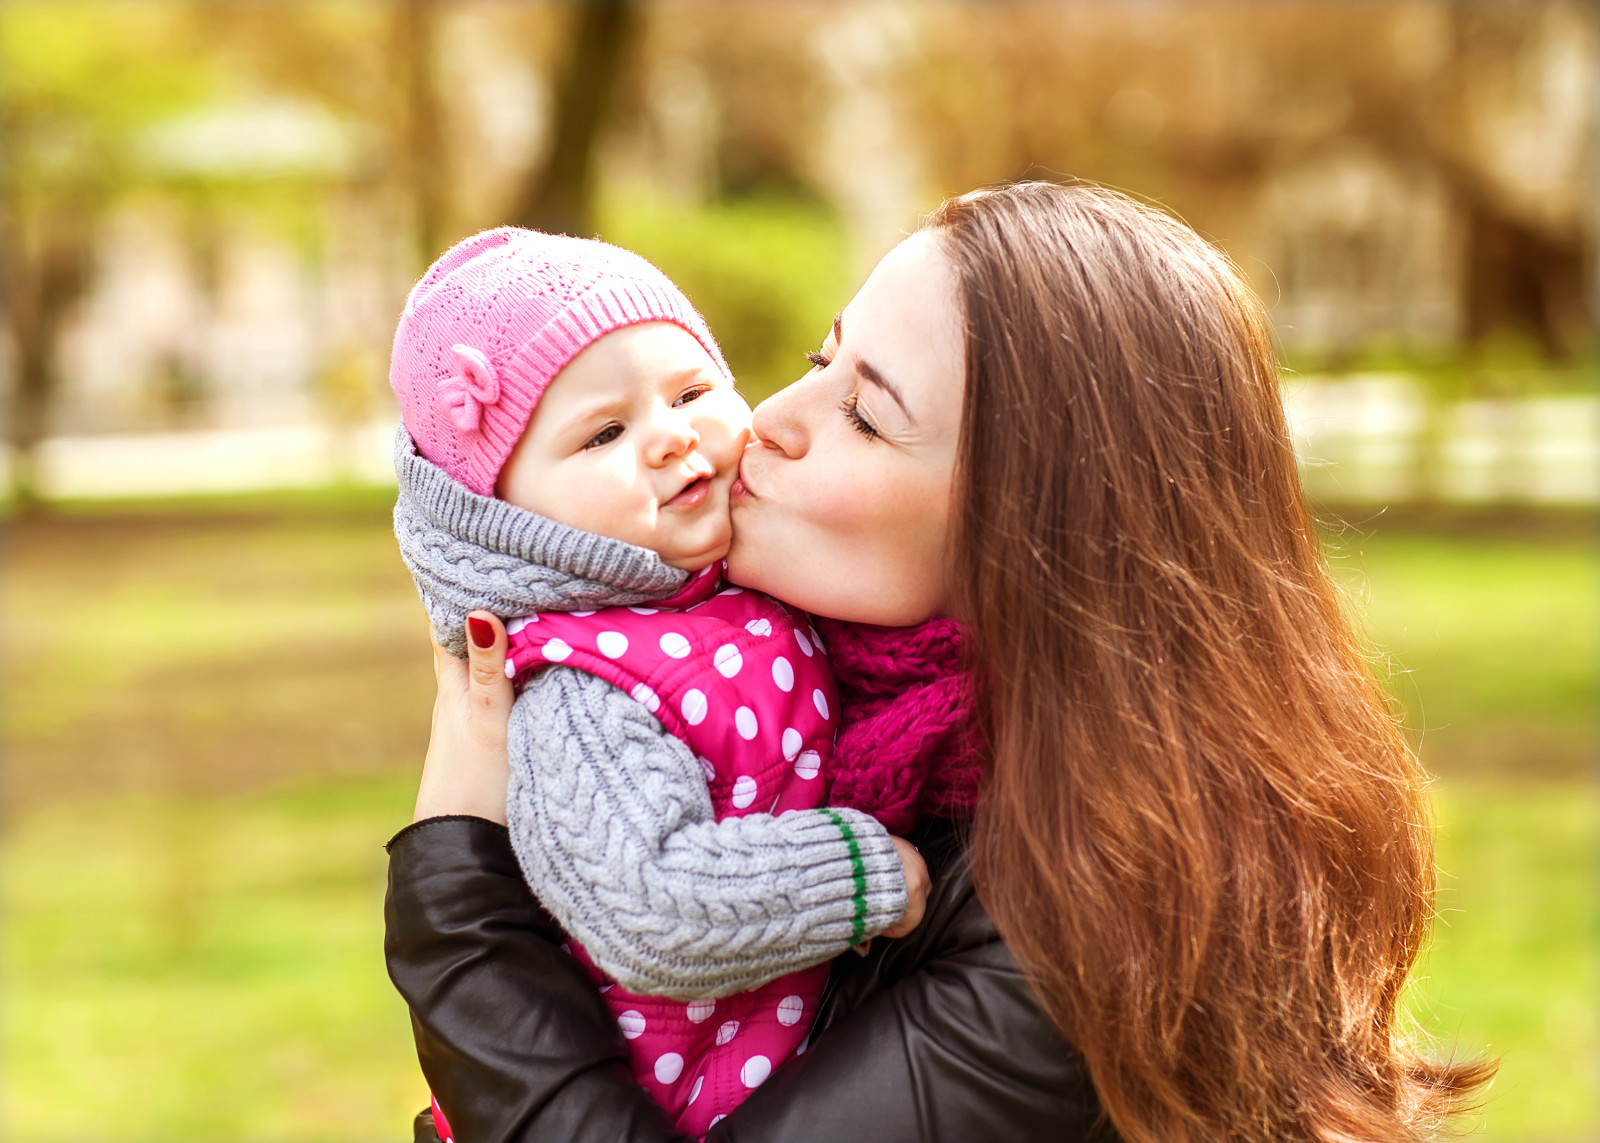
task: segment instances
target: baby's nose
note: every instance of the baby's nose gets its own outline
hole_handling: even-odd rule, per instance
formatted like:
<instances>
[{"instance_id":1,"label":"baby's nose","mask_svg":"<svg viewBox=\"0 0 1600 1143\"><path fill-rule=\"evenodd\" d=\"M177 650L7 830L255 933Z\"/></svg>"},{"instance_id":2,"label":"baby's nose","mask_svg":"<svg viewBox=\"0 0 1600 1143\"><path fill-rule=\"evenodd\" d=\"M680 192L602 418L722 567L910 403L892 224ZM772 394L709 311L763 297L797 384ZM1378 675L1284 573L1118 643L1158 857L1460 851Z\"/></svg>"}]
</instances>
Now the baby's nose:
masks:
<instances>
[{"instance_id":1,"label":"baby's nose","mask_svg":"<svg viewBox=\"0 0 1600 1143\"><path fill-rule=\"evenodd\" d=\"M701 437L688 418L673 411L661 424L653 439L652 459L657 463L683 456L697 449L700 443Z\"/></svg>"}]
</instances>

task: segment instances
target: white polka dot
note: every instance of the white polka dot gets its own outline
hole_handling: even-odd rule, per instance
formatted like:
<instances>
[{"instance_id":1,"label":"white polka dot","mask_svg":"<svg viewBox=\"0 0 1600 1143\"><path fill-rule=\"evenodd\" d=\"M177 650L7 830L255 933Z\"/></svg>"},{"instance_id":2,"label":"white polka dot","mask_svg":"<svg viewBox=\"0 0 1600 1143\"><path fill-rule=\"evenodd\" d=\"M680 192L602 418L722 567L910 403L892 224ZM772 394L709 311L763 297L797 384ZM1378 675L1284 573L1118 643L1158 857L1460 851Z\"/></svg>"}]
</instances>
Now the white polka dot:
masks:
<instances>
[{"instance_id":1,"label":"white polka dot","mask_svg":"<svg viewBox=\"0 0 1600 1143\"><path fill-rule=\"evenodd\" d=\"M640 682L630 692L631 697L653 713L659 709L660 701L653 689L646 684Z\"/></svg>"},{"instance_id":2,"label":"white polka dot","mask_svg":"<svg viewBox=\"0 0 1600 1143\"><path fill-rule=\"evenodd\" d=\"M728 1020L719 1027L715 1036L715 1043L719 1046L724 1045L730 1041L738 1031L740 1026L739 1021L735 1020Z\"/></svg>"},{"instance_id":3,"label":"white polka dot","mask_svg":"<svg viewBox=\"0 0 1600 1143\"><path fill-rule=\"evenodd\" d=\"M719 592L718 595L725 596L743 594L743 589L738 587L730 586Z\"/></svg>"},{"instance_id":4,"label":"white polka dot","mask_svg":"<svg viewBox=\"0 0 1600 1143\"><path fill-rule=\"evenodd\" d=\"M517 674L514 661L508 658L504 665L504 673L508 679L514 679Z\"/></svg>"},{"instance_id":5,"label":"white polka dot","mask_svg":"<svg viewBox=\"0 0 1600 1143\"><path fill-rule=\"evenodd\" d=\"M618 1015L618 1022L623 1034L626 1039L635 1039L645 1032L646 1020L642 1013L636 1010L628 1010Z\"/></svg>"},{"instance_id":6,"label":"white polka dot","mask_svg":"<svg viewBox=\"0 0 1600 1143\"><path fill-rule=\"evenodd\" d=\"M681 659L687 656L691 649L690 643L685 636L676 632L669 632L662 635L659 642L660 648L663 653L674 659Z\"/></svg>"},{"instance_id":7,"label":"white polka dot","mask_svg":"<svg viewBox=\"0 0 1600 1143\"><path fill-rule=\"evenodd\" d=\"M813 701L819 713L825 720L829 718L829 705L826 697L821 689L815 689L813 692Z\"/></svg>"},{"instance_id":8,"label":"white polka dot","mask_svg":"<svg viewBox=\"0 0 1600 1143\"><path fill-rule=\"evenodd\" d=\"M698 1097L703 1086L704 1076L696 1077L686 1104L693 1104Z\"/></svg>"},{"instance_id":9,"label":"white polka dot","mask_svg":"<svg viewBox=\"0 0 1600 1143\"><path fill-rule=\"evenodd\" d=\"M740 706L735 713L735 726L741 737L747 740L753 739L758 731L758 722L755 714L749 707Z\"/></svg>"},{"instance_id":10,"label":"white polka dot","mask_svg":"<svg viewBox=\"0 0 1600 1143\"><path fill-rule=\"evenodd\" d=\"M736 779L731 795L732 804L737 808L744 809L751 805L755 798L757 791L757 783L753 777L746 775L741 775Z\"/></svg>"},{"instance_id":11,"label":"white polka dot","mask_svg":"<svg viewBox=\"0 0 1600 1143\"><path fill-rule=\"evenodd\" d=\"M621 632L609 630L600 633L596 638L597 647L606 658L616 659L622 656L627 650L629 642L626 636Z\"/></svg>"},{"instance_id":12,"label":"white polka dot","mask_svg":"<svg viewBox=\"0 0 1600 1143\"><path fill-rule=\"evenodd\" d=\"M712 1015L715 1007L715 1000L708 999L690 1002L686 1007L687 1018L693 1023L702 1023Z\"/></svg>"},{"instance_id":13,"label":"white polka dot","mask_svg":"<svg viewBox=\"0 0 1600 1143\"><path fill-rule=\"evenodd\" d=\"M716 771L714 766L706 756L697 756L703 772L708 782L714 779L716 775Z\"/></svg>"},{"instance_id":14,"label":"white polka dot","mask_svg":"<svg viewBox=\"0 0 1600 1143\"><path fill-rule=\"evenodd\" d=\"M801 752L795 762L794 770L797 776L805 780L809 780L816 777L820 769L820 756L818 752L813 750Z\"/></svg>"},{"instance_id":15,"label":"white polka dot","mask_svg":"<svg viewBox=\"0 0 1600 1143\"><path fill-rule=\"evenodd\" d=\"M691 689L684 694L681 703L681 710L685 721L692 725L699 725L706 716L708 709L708 700L704 693L697 689Z\"/></svg>"},{"instance_id":16,"label":"white polka dot","mask_svg":"<svg viewBox=\"0 0 1600 1143\"><path fill-rule=\"evenodd\" d=\"M772 673L774 681L779 689L787 693L792 690L795 679L792 666L786 658L780 656L774 660L772 667Z\"/></svg>"},{"instance_id":17,"label":"white polka dot","mask_svg":"<svg viewBox=\"0 0 1600 1143\"><path fill-rule=\"evenodd\" d=\"M530 621L528 617L518 617L509 620L504 624L508 635L514 635L520 632L527 626Z\"/></svg>"},{"instance_id":18,"label":"white polka dot","mask_svg":"<svg viewBox=\"0 0 1600 1143\"><path fill-rule=\"evenodd\" d=\"M679 1078L683 1070L684 1062L683 1056L675 1052L667 1052L658 1058L654 1065L654 1072L656 1080L663 1084L671 1084Z\"/></svg>"},{"instance_id":19,"label":"white polka dot","mask_svg":"<svg viewBox=\"0 0 1600 1143\"><path fill-rule=\"evenodd\" d=\"M562 662L572 654L572 647L559 638L552 638L544 644L541 652L544 658L551 662Z\"/></svg>"},{"instance_id":20,"label":"white polka dot","mask_svg":"<svg viewBox=\"0 0 1600 1143\"><path fill-rule=\"evenodd\" d=\"M570 614L575 617L585 618L595 615L595 610L580 610L571 612Z\"/></svg>"},{"instance_id":21,"label":"white polka dot","mask_svg":"<svg viewBox=\"0 0 1600 1143\"><path fill-rule=\"evenodd\" d=\"M801 1043L796 1049L795 1053L797 1056L805 1053L809 1045L810 1033L808 1033Z\"/></svg>"},{"instance_id":22,"label":"white polka dot","mask_svg":"<svg viewBox=\"0 0 1600 1143\"><path fill-rule=\"evenodd\" d=\"M714 667L726 678L732 678L739 673L743 664L742 656L736 647L731 644L724 644L715 651L713 658Z\"/></svg>"},{"instance_id":23,"label":"white polka dot","mask_svg":"<svg viewBox=\"0 0 1600 1143\"><path fill-rule=\"evenodd\" d=\"M628 610L641 615L652 615L657 613L658 609L636 606L630 606Z\"/></svg>"},{"instance_id":24,"label":"white polka dot","mask_svg":"<svg viewBox=\"0 0 1600 1143\"><path fill-rule=\"evenodd\" d=\"M572 946L570 942L563 942L560 946L561 951L569 956L572 955Z\"/></svg>"},{"instance_id":25,"label":"white polka dot","mask_svg":"<svg viewBox=\"0 0 1600 1143\"><path fill-rule=\"evenodd\" d=\"M777 1009L777 1016L779 1023L785 1026L792 1026L799 1022L803 1014L804 1008L804 1001L799 995L789 995L779 1002Z\"/></svg>"},{"instance_id":26,"label":"white polka dot","mask_svg":"<svg viewBox=\"0 0 1600 1143\"><path fill-rule=\"evenodd\" d=\"M740 1073L740 1080L746 1088L756 1088L770 1076L772 1069L771 1061L765 1056L761 1055L756 1055L749 1058L742 1067Z\"/></svg>"},{"instance_id":27,"label":"white polka dot","mask_svg":"<svg viewBox=\"0 0 1600 1143\"><path fill-rule=\"evenodd\" d=\"M822 638L815 627L810 627L809 630L811 638L817 648L826 653L826 647Z\"/></svg>"},{"instance_id":28,"label":"white polka dot","mask_svg":"<svg viewBox=\"0 0 1600 1143\"><path fill-rule=\"evenodd\" d=\"M746 623L745 628L751 634L764 637L772 635L772 624L766 618L757 618Z\"/></svg>"},{"instance_id":29,"label":"white polka dot","mask_svg":"<svg viewBox=\"0 0 1600 1143\"><path fill-rule=\"evenodd\" d=\"M802 736L795 728L786 728L783 732L781 738L782 753L787 761L794 761L803 743Z\"/></svg>"},{"instance_id":30,"label":"white polka dot","mask_svg":"<svg viewBox=\"0 0 1600 1143\"><path fill-rule=\"evenodd\" d=\"M708 1127L714 1126L726 1117L725 1114L718 1114L709 1121Z\"/></svg>"},{"instance_id":31,"label":"white polka dot","mask_svg":"<svg viewBox=\"0 0 1600 1143\"><path fill-rule=\"evenodd\" d=\"M807 657L811 657L814 653L810 642L804 633L799 628L795 628L794 633L797 643L801 650Z\"/></svg>"},{"instance_id":32,"label":"white polka dot","mask_svg":"<svg viewBox=\"0 0 1600 1143\"><path fill-rule=\"evenodd\" d=\"M615 983L611 982L600 986L598 991L603 994L609 991L615 987Z\"/></svg>"}]
</instances>

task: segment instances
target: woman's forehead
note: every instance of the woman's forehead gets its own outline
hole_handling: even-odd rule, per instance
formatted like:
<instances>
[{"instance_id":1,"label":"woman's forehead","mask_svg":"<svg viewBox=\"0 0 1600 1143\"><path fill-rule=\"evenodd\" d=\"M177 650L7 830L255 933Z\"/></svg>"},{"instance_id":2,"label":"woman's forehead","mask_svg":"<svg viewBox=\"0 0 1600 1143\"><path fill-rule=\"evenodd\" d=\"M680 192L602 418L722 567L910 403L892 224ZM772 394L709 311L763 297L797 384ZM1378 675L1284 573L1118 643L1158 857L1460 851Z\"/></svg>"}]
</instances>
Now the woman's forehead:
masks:
<instances>
[{"instance_id":1,"label":"woman's forehead","mask_svg":"<svg viewBox=\"0 0 1600 1143\"><path fill-rule=\"evenodd\" d=\"M964 347L956 271L945 251L932 233L918 232L898 245L883 258L841 316L844 349L898 386L910 407L935 415L943 405L953 419L959 408L959 397L950 401L948 394L959 394L964 374Z\"/></svg>"}]
</instances>

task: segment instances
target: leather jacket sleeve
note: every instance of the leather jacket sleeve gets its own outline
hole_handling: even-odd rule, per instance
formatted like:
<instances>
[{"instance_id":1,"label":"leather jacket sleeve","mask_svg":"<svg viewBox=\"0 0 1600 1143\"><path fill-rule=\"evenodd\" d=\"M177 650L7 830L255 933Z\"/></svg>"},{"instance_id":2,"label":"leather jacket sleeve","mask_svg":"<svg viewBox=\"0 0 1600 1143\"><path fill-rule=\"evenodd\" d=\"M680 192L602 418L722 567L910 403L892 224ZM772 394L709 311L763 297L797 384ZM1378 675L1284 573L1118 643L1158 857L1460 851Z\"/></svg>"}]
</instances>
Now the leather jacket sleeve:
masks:
<instances>
[{"instance_id":1,"label":"leather jacket sleeve","mask_svg":"<svg viewBox=\"0 0 1600 1143\"><path fill-rule=\"evenodd\" d=\"M1098 1139L1099 1108L1076 1056L1050 1024L975 895L958 844L923 844L936 884L923 925L904 941L875 940L869 956L839 959L810 1049L786 1064L707 1136L709 1143L825 1143L831 1141ZM410 1007L422 1070L462 1143L550 1140L687 1141L630 1077L625 1042L596 991L559 947L564 935L524 885L504 828L476 818L438 818L407 827L390 844L386 950L391 977Z\"/></svg>"}]
</instances>

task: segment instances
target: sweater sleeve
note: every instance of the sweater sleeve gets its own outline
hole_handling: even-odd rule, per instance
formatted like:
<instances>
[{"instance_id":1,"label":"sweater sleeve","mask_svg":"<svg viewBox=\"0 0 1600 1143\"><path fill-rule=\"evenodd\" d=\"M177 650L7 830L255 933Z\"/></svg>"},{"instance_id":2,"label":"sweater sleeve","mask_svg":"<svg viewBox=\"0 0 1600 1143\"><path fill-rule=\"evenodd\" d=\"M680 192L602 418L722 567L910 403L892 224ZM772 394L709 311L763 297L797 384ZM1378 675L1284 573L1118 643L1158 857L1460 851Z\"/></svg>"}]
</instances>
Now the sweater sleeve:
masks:
<instances>
[{"instance_id":1,"label":"sweater sleeve","mask_svg":"<svg viewBox=\"0 0 1600 1143\"><path fill-rule=\"evenodd\" d=\"M602 969L631 992L685 999L728 995L826 960L895 923L905 913L906 891L899 856L887 831L869 815L847 809L825 809L715 820L703 774L692 752L641 705L601 678L559 666L540 673L517 698L507 735L511 762L508 819L513 847L534 894Z\"/></svg>"}]
</instances>

